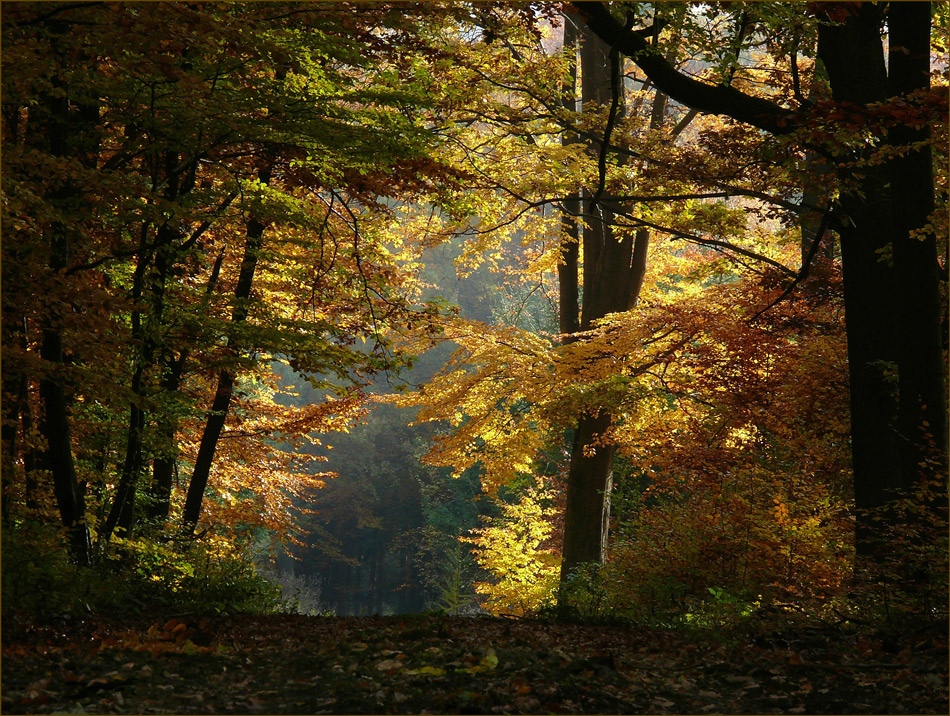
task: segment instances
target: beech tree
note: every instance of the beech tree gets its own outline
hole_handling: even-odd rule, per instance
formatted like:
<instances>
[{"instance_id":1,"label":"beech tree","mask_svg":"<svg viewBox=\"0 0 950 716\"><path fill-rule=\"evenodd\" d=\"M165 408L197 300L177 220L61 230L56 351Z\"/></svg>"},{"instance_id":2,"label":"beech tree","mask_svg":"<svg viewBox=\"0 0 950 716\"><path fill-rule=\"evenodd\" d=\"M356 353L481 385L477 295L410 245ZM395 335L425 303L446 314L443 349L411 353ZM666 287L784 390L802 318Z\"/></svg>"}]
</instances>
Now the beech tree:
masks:
<instances>
[{"instance_id":1,"label":"beech tree","mask_svg":"<svg viewBox=\"0 0 950 716\"><path fill-rule=\"evenodd\" d=\"M412 279L380 241L393 217L385 201L455 183L454 173L430 157L439 96L427 81L428 35L447 15L425 10L410 24L402 10L377 5L360 12L322 5L144 6L58 3L42 6L15 4L3 9L4 273L4 441L5 487L27 505L45 502L45 470L78 561L89 561L89 523L101 546L115 534L129 538L141 507L161 523L180 506L183 490L172 490L178 468L194 467L184 520L190 532L199 518L266 525L286 533L291 494L313 479L291 465L294 455L266 447L275 434L290 443L344 426L358 411L366 375L399 364L382 331L390 321L416 316L407 288ZM286 362L319 384L332 375L341 387L336 400L292 410L273 402L278 389L268 367L275 360ZM212 428L201 431L210 403ZM150 464L153 484L143 484ZM364 339L374 350L355 348Z\"/></svg>"},{"instance_id":2,"label":"beech tree","mask_svg":"<svg viewBox=\"0 0 950 716\"><path fill-rule=\"evenodd\" d=\"M260 527L289 540L292 518L325 480L311 447L364 415L373 375L405 366L437 342L457 348L440 373L395 403L419 407L418 420L440 423L427 461L481 482L497 518L470 536L478 561L497 581L479 585L492 610L528 612L549 603L556 583L562 606L590 605L574 586L655 607L654 587L685 604L712 593L829 603L844 589L856 536L859 571L924 549L923 524L946 519L947 414L945 382L946 182L933 158L947 149L946 70L930 66L935 7L925 3L616 4L184 4L12 3L3 6L3 520L17 529L58 524L79 563L118 552L206 541L224 546ZM387 578L425 580L410 568L409 541L434 525L411 469L394 476L370 460L326 493L326 526L347 532L381 603ZM499 284L479 297L478 315L448 309L425 285L426 249L458 240L457 275L490 270ZM412 506L403 525L376 524L388 501ZM295 401L296 380L309 381L325 400ZM454 585L461 579L461 553L453 540ZM385 553L398 554L401 566L387 572Z\"/></svg>"},{"instance_id":3,"label":"beech tree","mask_svg":"<svg viewBox=\"0 0 950 716\"><path fill-rule=\"evenodd\" d=\"M489 40L476 48L493 59L478 59L471 48L459 64L459 83L483 82L496 91L495 104L484 102L470 123L461 123L459 161L473 168L482 183L469 199L478 210L470 259L485 255L501 266L505 240L542 293L556 271L560 284L560 339L556 344L549 333L451 319L443 335L461 346L456 358L419 393L405 400L420 407L419 420L446 420L451 429L438 438L428 458L457 472L480 465L487 491L525 482L529 475L546 484L554 471L567 484L566 513L583 503L571 497L569 454L585 459L623 453L620 481L695 485L696 499L742 523L740 509L717 503L716 490L747 494L751 505L770 494L784 534L769 534L768 545L808 533L809 549L826 596L846 582L831 563L848 557L841 517L853 488L858 514L858 551L868 553L874 539L890 539L894 550L924 533L900 517L902 496L938 505L945 489L930 480L939 475L935 437L919 411L916 491L901 493L896 482L875 498L857 457L853 481L838 451L815 476L823 502L813 507L826 516L813 525L804 513L793 513L791 484L808 474L812 448L791 448L792 425L766 427L745 410L760 399L744 392L745 380L717 358L708 367L725 381L707 392L678 387L670 377L680 366L695 365L682 385L703 384L694 356L730 354L754 374L776 364L775 354L726 347L697 317L703 313L698 295L715 304L728 295L750 330L727 329L749 341L767 341L756 329L783 315L781 303L807 300L810 291L826 296L822 310L839 311L832 292L841 291L850 321L853 275L837 283L839 253L831 239L839 235L846 266L857 236L849 222L862 207L879 212L880 227L889 214L880 203L869 209L859 184L906 150L897 147L888 129L934 123L944 146L944 89L870 107L862 113L835 100L831 68L821 59L819 29L847 26L848 12L837 19L795 12L790 6L578 5L571 15L605 41L599 64L584 74L605 73L611 48L630 55L626 69L626 101L653 105L645 113L620 113L620 93L612 93L599 112L589 103L579 115L569 74L574 52L548 56L511 25L493 24ZM611 268L618 273L633 268L622 241L645 229L655 246L681 241L701 247L698 253L672 248L655 256L657 278L647 275L647 302L632 312L620 299L628 295L621 281L595 280L599 196L610 210ZM607 525L610 460L602 460L581 508L565 520L563 563L601 562ZM647 447L681 412L703 423L678 428L704 436L714 452L703 453L710 463L694 473L684 437L670 437L668 462ZM786 350L796 355L800 345L821 346L835 355L836 341L816 337L841 330L836 320L789 318ZM560 444L565 431L598 414L603 421L597 437L565 451L558 467L541 468L545 448ZM821 423L824 436L846 437L852 450L868 449L867 414L856 438L828 395ZM725 457L739 441L774 468L749 494L745 477L760 474ZM597 291L608 286L617 305L579 331L584 316L576 307L595 308ZM511 563L500 541L484 557L497 568ZM883 245L876 253L874 272L894 276L887 263L892 258ZM709 283L743 283L747 293L715 293ZM848 325L849 345L854 341L871 303L858 307L858 328ZM694 64L689 75L675 64L687 57L707 63L698 73ZM747 405L722 403L721 392L736 389ZM927 217L936 236L946 217L938 211ZM759 504L753 510L756 531L768 521ZM894 507L882 522L872 511L883 504ZM727 323L725 312L703 319ZM611 9L627 13L623 21L612 18ZM832 360L829 377L845 364ZM935 242L930 267L939 267ZM574 548L586 543L584 558Z\"/></svg>"},{"instance_id":4,"label":"beech tree","mask_svg":"<svg viewBox=\"0 0 950 716\"><path fill-rule=\"evenodd\" d=\"M603 3L575 4L574 9L600 39L632 59L660 89L679 102L703 112L727 116L776 135L792 135L801 142L816 144L811 132L818 126L867 129L870 136L815 147L837 167L839 181L837 206L832 217L841 244L847 324L851 406L851 439L860 549L870 551L877 536L872 511L921 484L940 479L947 467L947 412L940 327L940 274L932 216L934 206L933 175L928 125L935 107L946 107L945 92L930 96L930 3L832 4L815 7L818 23L817 56L827 70L832 96L831 102L799 102L798 106L785 106L724 85L712 86L683 74L650 49L643 37L614 16L612 7ZM886 64L881 31L886 21L889 41Z\"/></svg>"}]
</instances>

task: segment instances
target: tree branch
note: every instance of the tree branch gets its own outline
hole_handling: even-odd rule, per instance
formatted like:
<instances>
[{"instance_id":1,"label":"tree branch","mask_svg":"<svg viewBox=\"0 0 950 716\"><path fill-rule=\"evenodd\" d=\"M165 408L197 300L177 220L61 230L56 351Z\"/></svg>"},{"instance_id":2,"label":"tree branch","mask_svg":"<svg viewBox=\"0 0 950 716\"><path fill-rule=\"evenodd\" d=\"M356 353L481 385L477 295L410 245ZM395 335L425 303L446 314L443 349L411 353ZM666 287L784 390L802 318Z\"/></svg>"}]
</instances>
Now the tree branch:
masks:
<instances>
[{"instance_id":1,"label":"tree branch","mask_svg":"<svg viewBox=\"0 0 950 716\"><path fill-rule=\"evenodd\" d=\"M657 88L680 103L706 113L725 115L777 135L788 134L797 127L797 114L770 101L749 95L727 86L713 86L691 78L680 72L664 58L655 52L639 34L628 30L613 17L604 3L575 3L570 4L592 31L608 46L618 48L635 62L649 77Z\"/></svg>"}]
</instances>

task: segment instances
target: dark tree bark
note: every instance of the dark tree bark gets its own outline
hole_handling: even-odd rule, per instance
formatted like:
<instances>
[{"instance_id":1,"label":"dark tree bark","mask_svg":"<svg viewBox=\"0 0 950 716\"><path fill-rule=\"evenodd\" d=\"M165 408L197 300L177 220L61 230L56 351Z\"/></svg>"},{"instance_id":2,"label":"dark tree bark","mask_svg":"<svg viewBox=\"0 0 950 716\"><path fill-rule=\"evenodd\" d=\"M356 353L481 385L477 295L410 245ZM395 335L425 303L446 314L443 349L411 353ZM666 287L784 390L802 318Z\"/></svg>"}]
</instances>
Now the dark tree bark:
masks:
<instances>
[{"instance_id":1,"label":"dark tree bark","mask_svg":"<svg viewBox=\"0 0 950 716\"><path fill-rule=\"evenodd\" d=\"M149 503L146 511L148 519L161 523L168 518L175 470L177 463L177 447L175 442L178 426L178 419L166 411L156 417L156 431L160 449L153 461L152 481L149 490ZM171 396L179 390L185 366L190 352L186 346L179 355L167 360L161 386L164 393ZM212 269L206 289L206 299L210 298L215 289L224 257L223 251L218 254Z\"/></svg>"},{"instance_id":2,"label":"dark tree bark","mask_svg":"<svg viewBox=\"0 0 950 716\"><path fill-rule=\"evenodd\" d=\"M210 474L218 441L223 430L233 393L234 375L230 370L224 369L220 373L214 398L209 412L189 486L182 521L184 534L193 535L199 518L204 494ZM262 239L266 226L255 218L251 218L246 225L246 237L245 250L234 294L235 304L232 314L232 324L241 324L246 320L253 281L258 259L262 246ZM270 177L270 168L259 172L259 178L262 184L268 184ZM236 352L241 347L229 341L228 350Z\"/></svg>"},{"instance_id":3,"label":"dark tree bark","mask_svg":"<svg viewBox=\"0 0 950 716\"><path fill-rule=\"evenodd\" d=\"M948 431L940 319L941 313L936 237L933 229L921 232L934 209L934 189L929 127L914 128L907 124L892 129L888 137L890 145L909 147L920 142L918 147L909 149L888 164L891 208L894 225L894 263L897 270L897 291L903 302L900 324L899 351L900 378L899 383L902 490L913 488L915 474L930 480L945 479ZM889 69L887 91L888 97L899 97L930 87L930 4L921 2L890 3L888 14L889 40Z\"/></svg>"},{"instance_id":4,"label":"dark tree bark","mask_svg":"<svg viewBox=\"0 0 950 716\"><path fill-rule=\"evenodd\" d=\"M895 269L880 258L893 240L886 172L882 167L870 167L856 189L842 191L839 201L842 218L837 228L841 243L848 344L852 450L855 500L858 511L878 507L886 502L889 489L900 483L899 445L895 419L898 414L897 377L897 329L900 318ZM818 52L830 79L833 101L864 105L886 99L886 72L880 35L881 9L866 3L855 10L843 24L823 24L819 27ZM867 544L870 537L866 521L858 519L858 543ZM838 172L843 188L850 179L848 169Z\"/></svg>"},{"instance_id":5,"label":"dark tree bark","mask_svg":"<svg viewBox=\"0 0 950 716\"><path fill-rule=\"evenodd\" d=\"M611 313L626 311L634 306L644 277L649 239L649 231L619 233L615 231L614 212L617 204L604 189L604 166L611 121L609 117L603 141L590 146L590 151L601 158L600 187L584 193L583 206L587 224L583 232L584 283L583 300L579 327L581 331L590 330L594 321ZM612 417L607 411L597 410L580 417L574 433L567 487L561 573L562 587L566 584L572 572L585 563L603 563L606 553L613 472L614 446L605 439ZM581 93L583 106L588 109L593 105L611 108L609 116L616 118L623 109L623 81L619 56L615 54L587 29L583 29L581 52ZM573 305L561 306L562 325L575 309ZM571 595L562 588L560 598L563 607L567 607ZM575 275L561 278L576 287L576 263ZM658 95L653 114L659 116L658 104L664 100ZM561 295L562 302L571 296L562 286Z\"/></svg>"},{"instance_id":6,"label":"dark tree bark","mask_svg":"<svg viewBox=\"0 0 950 716\"><path fill-rule=\"evenodd\" d=\"M67 529L73 558L79 563L89 564L91 556L91 544L85 517L85 505L84 496L77 479L72 453L71 434L68 416L66 395L62 385L53 379L45 378L40 382L40 394L44 410L40 428L47 441L47 448L44 455L44 466L52 476L55 495L62 522ZM48 329L43 332L41 358L54 364L61 364L63 360L63 346L61 337L58 331Z\"/></svg>"},{"instance_id":7,"label":"dark tree bark","mask_svg":"<svg viewBox=\"0 0 950 716\"><path fill-rule=\"evenodd\" d=\"M812 246L817 239L823 241L822 246L817 248L813 258L818 257L828 260L835 258L834 242L826 231L823 237L818 235L822 224L822 208L830 206L834 191L833 186L829 187L826 182L812 180L811 177L822 176L833 171L833 166L814 149L806 149L804 153L804 173L808 178L804 180L802 188L802 210L799 216L799 226L801 234L801 260L804 268L812 253ZM803 94L801 98L803 107L819 99L829 99L821 81L828 81L820 63L817 64L807 98ZM797 55L793 54L791 61L797 64ZM802 90L799 86L796 91L800 94Z\"/></svg>"},{"instance_id":8,"label":"dark tree bark","mask_svg":"<svg viewBox=\"0 0 950 716\"><path fill-rule=\"evenodd\" d=\"M775 134L783 134L794 130L795 113L767 100L747 95L726 84L710 85L696 80L680 72L666 59L652 50L643 33L626 28L612 16L605 3L571 3L575 11L592 31L609 47L615 48L633 60L646 74L659 91L681 103L707 113L730 116L736 119Z\"/></svg>"},{"instance_id":9,"label":"dark tree bark","mask_svg":"<svg viewBox=\"0 0 950 716\"><path fill-rule=\"evenodd\" d=\"M580 197L578 193L572 193L566 197L562 203L562 213L561 224L563 235L561 246L561 261L558 266L559 306L559 330L563 337L562 342L566 344L575 340L574 334L580 330L579 301L579 273L580 233L578 219L580 212ZM575 111L577 74L576 69L576 54L579 34L572 18L564 17L564 37L563 44L566 51L573 51L575 61L570 64L570 69L563 88L563 107L570 112ZM562 145L566 146L579 141L575 135L565 132L562 136Z\"/></svg>"},{"instance_id":10,"label":"dark tree bark","mask_svg":"<svg viewBox=\"0 0 950 716\"><path fill-rule=\"evenodd\" d=\"M143 462L142 448L145 425L145 411L143 405L143 379L147 363L151 363L153 350L150 338L144 334L141 310L134 309L131 318L131 335L141 346L136 357L130 387L133 398L130 402L125 455L119 481L110 511L99 534L99 545L107 544L117 527L121 527L119 536L125 536L130 529L133 515L136 486ZM147 226L142 229L138 262L133 276L132 299L136 304L141 300L150 259L149 253L145 249L148 232Z\"/></svg>"},{"instance_id":11,"label":"dark tree bark","mask_svg":"<svg viewBox=\"0 0 950 716\"><path fill-rule=\"evenodd\" d=\"M10 497L17 456L18 446L17 436L20 423L20 411L21 399L19 386L21 375L3 375L1 379L3 387L3 423L0 432L2 439L2 464L0 464L0 484L2 484L4 498L0 502L3 524L9 523L11 518L10 505L11 501Z\"/></svg>"},{"instance_id":12,"label":"dark tree bark","mask_svg":"<svg viewBox=\"0 0 950 716\"><path fill-rule=\"evenodd\" d=\"M31 446L21 448L20 435L29 436L33 430L33 420L29 394L29 385L27 377L24 373L12 373L5 371L2 376L3 394L3 421L2 430L3 460L0 474L4 491L2 502L2 517L5 523L10 522L12 515L10 507L12 503L10 492L13 486L17 460L23 459L23 475L25 482L25 503L27 510L35 510L38 506L36 499L37 484L36 471L37 467L36 450ZM10 330L6 340L15 341L23 352L27 351L26 322L21 320L22 328Z\"/></svg>"},{"instance_id":13,"label":"dark tree bark","mask_svg":"<svg viewBox=\"0 0 950 716\"><path fill-rule=\"evenodd\" d=\"M849 357L855 504L858 511L858 551L865 555L880 553L886 540L873 513L922 481L946 472L946 419L935 235L931 232L918 238L910 234L926 225L934 205L930 146L908 150L882 167L869 167L853 191L842 191L840 204L845 219L838 230L842 246ZM888 15L890 54L887 75L880 33L882 8L864 2L842 24L819 26L819 53L831 80L833 100L865 105L929 87L930 3L891 3ZM900 126L891 130L886 140L894 147L929 139L929 130ZM841 170L841 181L854 180L848 171ZM882 252L891 252L892 261L883 261Z\"/></svg>"},{"instance_id":14,"label":"dark tree bark","mask_svg":"<svg viewBox=\"0 0 950 716\"><path fill-rule=\"evenodd\" d=\"M857 536L860 551L868 551L881 530L866 512L890 502L898 493L934 474L944 474L947 465L946 406L939 329L940 306L937 296L936 253L931 237L911 241L909 231L922 229L933 200L930 148L926 145L883 167L866 167L859 177L840 169L841 187L839 233L841 242L849 360L855 501L859 510ZM819 24L819 56L828 72L834 100L863 106L928 85L930 3L891 3L888 9L892 68L887 77L881 39L884 6L867 3L848 4L844 21ZM603 3L574 3L574 8L602 40L630 56L659 88L679 102L702 112L726 115L775 134L785 134L797 127L797 114L778 105L726 87L707 85L680 73L660 56L650 52L644 39L618 22ZM887 139L892 144L903 145L926 136L926 130L896 129ZM893 249L893 266L879 259L886 250Z\"/></svg>"},{"instance_id":15,"label":"dark tree bark","mask_svg":"<svg viewBox=\"0 0 950 716\"><path fill-rule=\"evenodd\" d=\"M602 564L605 558L608 534L610 507L610 497L613 481L613 465L614 449L612 445L598 444L612 423L609 413L601 411L593 415L585 415L579 421L574 433L567 487L561 571L560 580L563 587L572 573L580 566L587 563ZM569 599L569 595L562 595L561 599Z\"/></svg>"},{"instance_id":16,"label":"dark tree bark","mask_svg":"<svg viewBox=\"0 0 950 716\"><path fill-rule=\"evenodd\" d=\"M136 514L136 496L139 482L145 466L144 441L148 415L144 405L152 390L144 383L145 375L155 366L160 331L165 310L165 294L170 270L174 262L178 243L182 237L181 232L167 222L157 228L154 250L148 250L148 225L143 227L138 261L133 278L132 300L136 306L141 302L147 289L150 302L145 310L134 309L132 315L132 338L138 345L131 384L132 399L130 403L125 455L119 482L111 509L100 533L100 542L108 542L114 530L124 537L131 533ZM180 152L168 149L163 156L163 170L153 178L153 183L158 184L158 176L163 176L166 187L162 197L167 201L174 202L193 188L197 162L193 162L191 174L182 176L177 168L181 160Z\"/></svg>"},{"instance_id":17,"label":"dark tree bark","mask_svg":"<svg viewBox=\"0 0 950 716\"><path fill-rule=\"evenodd\" d=\"M68 414L68 400L63 376L56 373L65 365L65 353L60 325L67 319L61 306L53 305L43 327L40 356L50 367L40 381L39 391L43 411L39 426L47 444L42 463L50 473L61 518L67 530L72 557L77 563L88 564L91 560L91 542L85 515L84 490L77 480ZM88 164L98 142L91 130L98 116L98 107L92 104L71 101L68 89L64 85L62 97L47 97L38 107L37 122L48 134L50 154L59 157L71 157ZM49 246L49 268L55 274L63 272L70 266L70 228L56 220L48 226ZM79 191L70 181L65 180L51 193L50 202L66 210L78 200Z\"/></svg>"}]
</instances>

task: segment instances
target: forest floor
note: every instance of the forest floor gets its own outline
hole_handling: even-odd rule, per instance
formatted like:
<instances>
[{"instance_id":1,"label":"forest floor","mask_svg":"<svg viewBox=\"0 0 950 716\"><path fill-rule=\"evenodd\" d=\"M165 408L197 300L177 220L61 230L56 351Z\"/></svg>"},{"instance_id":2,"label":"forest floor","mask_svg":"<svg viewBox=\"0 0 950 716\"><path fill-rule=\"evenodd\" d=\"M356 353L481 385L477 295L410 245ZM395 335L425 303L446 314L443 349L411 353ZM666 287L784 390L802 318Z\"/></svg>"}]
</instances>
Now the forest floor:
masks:
<instances>
[{"instance_id":1,"label":"forest floor","mask_svg":"<svg viewBox=\"0 0 950 716\"><path fill-rule=\"evenodd\" d=\"M187 616L152 623L122 624L100 620L46 625L8 620L3 630L2 705L3 713L138 714L260 713L265 714L464 713L793 714L948 714L948 635L940 629L925 629L899 639L842 628L792 628L763 635L566 624L521 620L428 616L346 618L294 616L203 618Z\"/></svg>"}]
</instances>

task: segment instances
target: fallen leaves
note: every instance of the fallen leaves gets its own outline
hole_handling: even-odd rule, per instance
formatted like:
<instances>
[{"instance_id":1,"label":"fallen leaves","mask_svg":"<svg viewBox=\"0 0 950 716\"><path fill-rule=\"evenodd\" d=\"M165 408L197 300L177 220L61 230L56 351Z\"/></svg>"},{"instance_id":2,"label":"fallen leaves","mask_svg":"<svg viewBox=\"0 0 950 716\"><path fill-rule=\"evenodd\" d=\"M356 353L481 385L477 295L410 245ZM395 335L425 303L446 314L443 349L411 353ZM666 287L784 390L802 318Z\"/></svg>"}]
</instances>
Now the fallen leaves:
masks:
<instances>
[{"instance_id":1,"label":"fallen leaves","mask_svg":"<svg viewBox=\"0 0 950 716\"><path fill-rule=\"evenodd\" d=\"M376 669L382 671L393 671L401 668L405 665L397 659L388 659L380 662L376 665Z\"/></svg>"},{"instance_id":2,"label":"fallen leaves","mask_svg":"<svg viewBox=\"0 0 950 716\"><path fill-rule=\"evenodd\" d=\"M897 670L859 648L855 637L839 632L810 648L788 639L796 648L758 648L736 638L725 646L675 631L470 618L321 618L286 616L201 620L165 621L136 628L97 629L98 641L76 638L83 648L23 643L4 645L3 713L523 713L789 713L846 712L946 713L946 649L909 654L909 664ZM188 647L187 631L198 627L229 636L230 649Z\"/></svg>"}]
</instances>

